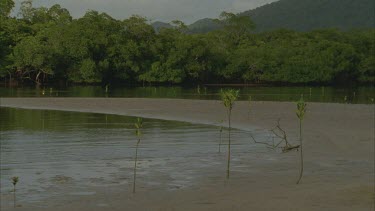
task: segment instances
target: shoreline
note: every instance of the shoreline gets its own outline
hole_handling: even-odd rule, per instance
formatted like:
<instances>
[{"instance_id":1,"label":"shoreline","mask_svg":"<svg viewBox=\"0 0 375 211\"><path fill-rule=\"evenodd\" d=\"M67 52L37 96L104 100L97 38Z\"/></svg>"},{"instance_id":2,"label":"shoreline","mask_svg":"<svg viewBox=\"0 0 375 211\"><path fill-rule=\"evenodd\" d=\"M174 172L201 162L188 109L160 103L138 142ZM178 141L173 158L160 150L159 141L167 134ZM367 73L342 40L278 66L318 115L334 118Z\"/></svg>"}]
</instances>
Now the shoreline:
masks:
<instances>
[{"instance_id":1,"label":"shoreline","mask_svg":"<svg viewBox=\"0 0 375 211\"><path fill-rule=\"evenodd\" d=\"M95 196L69 197L55 200L59 202L48 202L48 207L39 210L122 210L127 209L136 210L276 210L370 210L374 208L373 200L374 174L374 105L309 103L303 130L304 134L305 174L300 185L295 184L298 171L298 153L279 154L279 159L263 166L252 161L246 161L253 169L252 173L235 172L228 184L221 177L214 179L204 178L191 188L172 191L162 190L154 190L144 187L134 196L118 187L99 188ZM6 107L28 109L43 109L111 114L180 121L203 124L219 125L219 121L226 118L226 112L220 101L206 100L156 99L124 98L0 98L0 107ZM271 130L276 124L277 119L281 118L281 126L287 133L292 143L296 143L298 135L298 120L295 114L296 104L287 102L252 102L250 117L248 111L248 102L238 101L234 106L232 121L235 128L249 131L256 130ZM110 197L111 207L96 207L96 202L104 197ZM27 210L26 206L16 210ZM216 170L210 173L215 175Z\"/></svg>"}]
</instances>

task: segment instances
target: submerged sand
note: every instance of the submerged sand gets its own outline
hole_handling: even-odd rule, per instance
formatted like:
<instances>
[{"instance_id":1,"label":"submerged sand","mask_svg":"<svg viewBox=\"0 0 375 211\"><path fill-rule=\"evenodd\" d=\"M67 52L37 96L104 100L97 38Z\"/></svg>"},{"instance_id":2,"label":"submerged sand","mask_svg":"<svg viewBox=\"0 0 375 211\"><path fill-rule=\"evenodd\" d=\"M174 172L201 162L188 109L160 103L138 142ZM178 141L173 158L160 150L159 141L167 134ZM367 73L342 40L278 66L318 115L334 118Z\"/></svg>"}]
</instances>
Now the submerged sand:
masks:
<instances>
[{"instance_id":1,"label":"submerged sand","mask_svg":"<svg viewBox=\"0 0 375 211\"><path fill-rule=\"evenodd\" d=\"M319 103L309 103L303 130L304 138L305 170L301 185L296 185L298 174L299 157L297 152L292 152L285 154L280 154L280 160L267 165L258 165L256 160L246 161L252 163L254 169L253 173L233 172L228 182L224 178L225 163L223 163L223 177L211 177L198 182L193 187L170 191L157 189L151 189L146 186L141 186L135 195L121 187L97 188L94 195L72 196L50 200L45 202L45 209L38 206L38 210L374 210L374 105L329 104ZM88 112L125 115L217 125L220 120L226 120L226 113L220 101L204 100L114 98L0 98L0 107L8 107L30 109L40 109ZM278 119L293 143L297 143L298 131L298 120L295 114L296 107L295 103L283 102L252 102L250 114L248 102L237 102L233 111L232 123L233 127L244 130L268 130L274 127ZM16 210L35 210L35 208L23 206ZM103 198L106 203L99 203Z\"/></svg>"}]
</instances>

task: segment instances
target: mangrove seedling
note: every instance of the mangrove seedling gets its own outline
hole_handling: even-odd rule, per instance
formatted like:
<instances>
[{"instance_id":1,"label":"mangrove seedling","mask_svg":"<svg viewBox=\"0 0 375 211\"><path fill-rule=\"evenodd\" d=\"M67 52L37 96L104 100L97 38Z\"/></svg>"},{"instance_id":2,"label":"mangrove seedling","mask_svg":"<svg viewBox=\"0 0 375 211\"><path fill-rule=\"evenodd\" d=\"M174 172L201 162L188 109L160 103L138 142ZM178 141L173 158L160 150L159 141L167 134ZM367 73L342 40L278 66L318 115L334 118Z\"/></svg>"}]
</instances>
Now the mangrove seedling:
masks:
<instances>
[{"instance_id":1,"label":"mangrove seedling","mask_svg":"<svg viewBox=\"0 0 375 211\"><path fill-rule=\"evenodd\" d=\"M13 193L14 195L13 194L14 198L14 209L16 206L16 186L19 180L19 178L17 177L12 177L11 181L12 179L13 189Z\"/></svg>"},{"instance_id":2,"label":"mangrove seedling","mask_svg":"<svg viewBox=\"0 0 375 211\"><path fill-rule=\"evenodd\" d=\"M303 161L303 153L302 136L302 122L304 118L306 111L307 104L304 102L303 97L302 95L301 98L297 103L297 109L296 114L299 120L299 130L300 148L300 162L301 162L299 179L298 179L297 183L298 185L302 177L303 173L303 166L304 168Z\"/></svg>"},{"instance_id":3,"label":"mangrove seedling","mask_svg":"<svg viewBox=\"0 0 375 211\"><path fill-rule=\"evenodd\" d=\"M219 154L221 151L222 139L223 125L222 126L223 120L222 120L218 123L220 123L220 133L219 148Z\"/></svg>"},{"instance_id":4,"label":"mangrove seedling","mask_svg":"<svg viewBox=\"0 0 375 211\"><path fill-rule=\"evenodd\" d=\"M138 153L138 149L140 142L142 134L141 130L143 126L142 118L137 118L137 122L135 124L135 129L136 129L135 133L137 137L136 149L135 156L134 171L133 188L133 193L135 193L136 185L136 171L137 167Z\"/></svg>"},{"instance_id":5,"label":"mangrove seedling","mask_svg":"<svg viewBox=\"0 0 375 211\"><path fill-rule=\"evenodd\" d=\"M230 90L221 91L220 96L221 94L221 99L224 105L227 110L228 120L228 150L227 169L227 179L229 179L230 173L230 166L231 146L231 115L234 104L234 102L238 99L239 95L239 90L229 89Z\"/></svg>"}]
</instances>

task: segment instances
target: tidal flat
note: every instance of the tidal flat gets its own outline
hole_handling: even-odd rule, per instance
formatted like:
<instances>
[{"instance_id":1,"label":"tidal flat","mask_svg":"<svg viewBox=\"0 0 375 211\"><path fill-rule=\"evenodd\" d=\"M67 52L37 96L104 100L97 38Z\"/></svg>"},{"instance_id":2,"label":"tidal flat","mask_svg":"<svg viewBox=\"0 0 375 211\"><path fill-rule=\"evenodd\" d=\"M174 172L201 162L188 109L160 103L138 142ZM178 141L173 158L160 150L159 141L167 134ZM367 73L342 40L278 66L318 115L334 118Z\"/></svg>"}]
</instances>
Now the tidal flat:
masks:
<instances>
[{"instance_id":1,"label":"tidal flat","mask_svg":"<svg viewBox=\"0 0 375 211\"><path fill-rule=\"evenodd\" d=\"M251 112L248 112L248 102L238 101L233 110L234 143L232 153L233 160L231 178L225 179L226 144L222 146L222 152L218 153L220 121L226 119L225 110L219 101L205 100L99 98L0 98L2 120L1 141L2 149L1 202L2 210L12 210L11 183L7 179L15 174L21 178L18 188L19 197L17 210L247 210L373 210L374 164L374 105L321 103L309 103L304 125L305 173L301 184L296 185L299 161L297 152L284 153L253 142L249 136L253 133L258 141L272 142L272 135L269 130L275 127L278 119L293 143L298 143L298 122L295 112L295 104L286 102L253 102ZM138 191L134 196L131 192L131 166L135 141L132 125L136 116L145 118L145 132L140 151ZM226 139L223 131L224 144ZM66 120L55 121L62 118Z\"/></svg>"}]
</instances>

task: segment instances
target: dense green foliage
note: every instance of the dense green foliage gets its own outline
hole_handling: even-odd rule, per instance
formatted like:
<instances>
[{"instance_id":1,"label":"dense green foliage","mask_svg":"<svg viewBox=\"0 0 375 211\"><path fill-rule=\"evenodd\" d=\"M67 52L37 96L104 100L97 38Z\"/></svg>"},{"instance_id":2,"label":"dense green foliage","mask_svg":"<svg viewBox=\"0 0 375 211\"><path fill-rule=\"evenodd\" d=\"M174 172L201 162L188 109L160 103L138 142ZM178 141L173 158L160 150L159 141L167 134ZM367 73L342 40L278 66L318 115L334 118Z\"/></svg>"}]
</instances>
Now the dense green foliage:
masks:
<instances>
[{"instance_id":1,"label":"dense green foliage","mask_svg":"<svg viewBox=\"0 0 375 211\"><path fill-rule=\"evenodd\" d=\"M282 30L253 34L254 24L248 17L225 13L216 22L221 25L221 29L205 34L189 34L185 25L177 20L171 23L172 28L161 28L157 33L144 17L134 16L124 20L117 20L104 13L89 10L82 18L73 19L67 10L57 5L47 8L34 8L31 1L22 2L19 18L8 17L13 6L13 0L0 0L0 5L10 5L1 10L0 31L0 77L7 80L11 78L23 81L33 81L37 83L45 83L53 81L66 81L76 83L161 83L242 83L246 82L259 83L275 82L298 83L331 83L352 81L367 82L374 82L374 30L348 31L326 30L307 32L298 32Z\"/></svg>"}]
</instances>

